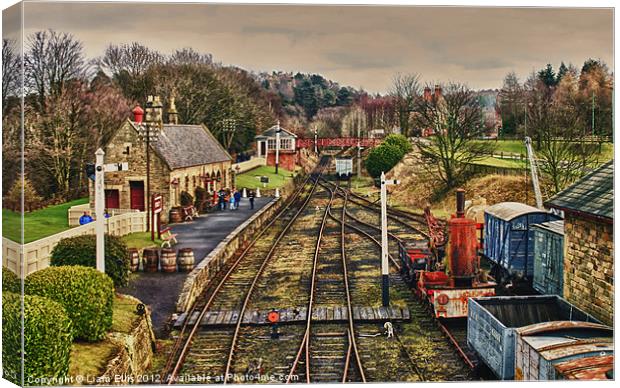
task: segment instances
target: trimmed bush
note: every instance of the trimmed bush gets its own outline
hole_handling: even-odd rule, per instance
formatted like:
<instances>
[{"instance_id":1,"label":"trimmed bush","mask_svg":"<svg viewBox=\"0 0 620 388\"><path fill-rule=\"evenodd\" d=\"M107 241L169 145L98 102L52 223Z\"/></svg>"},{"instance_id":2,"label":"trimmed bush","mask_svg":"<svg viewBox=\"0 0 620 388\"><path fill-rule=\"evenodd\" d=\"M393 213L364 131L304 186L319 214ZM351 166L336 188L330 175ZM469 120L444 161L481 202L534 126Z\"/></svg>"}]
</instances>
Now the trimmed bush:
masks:
<instances>
[{"instance_id":1,"label":"trimmed bush","mask_svg":"<svg viewBox=\"0 0 620 388\"><path fill-rule=\"evenodd\" d=\"M389 144L384 143L371 150L365 162L365 167L370 175L375 178L380 177L382 171L387 173L391 169L402 159L403 155L399 147Z\"/></svg>"},{"instance_id":2,"label":"trimmed bush","mask_svg":"<svg viewBox=\"0 0 620 388\"><path fill-rule=\"evenodd\" d=\"M44 297L25 295L24 300L24 371L25 385L63 385L62 378L68 374L73 336L72 331L72 324L64 308L58 303ZM2 298L2 317L3 323L2 332L3 344L2 348L4 377L18 385L23 385L21 381L21 342L22 328L20 295L6 292Z\"/></svg>"},{"instance_id":3,"label":"trimmed bush","mask_svg":"<svg viewBox=\"0 0 620 388\"><path fill-rule=\"evenodd\" d=\"M412 151L413 147L409 140L403 135L397 134L391 134L384 139L383 144L390 144L398 147L402 151L403 156L408 153Z\"/></svg>"},{"instance_id":4,"label":"trimmed bush","mask_svg":"<svg viewBox=\"0 0 620 388\"><path fill-rule=\"evenodd\" d=\"M50 264L53 266L58 266L79 265L89 267L96 268L96 235L85 235L62 239L52 250ZM105 235L105 268L106 272L112 279L117 287L126 285L128 280L129 262L128 249L122 238L115 236Z\"/></svg>"},{"instance_id":5,"label":"trimmed bush","mask_svg":"<svg viewBox=\"0 0 620 388\"><path fill-rule=\"evenodd\" d=\"M88 341L97 341L104 338L107 330L112 326L112 312L114 293L114 287L111 278L95 269L81 266L62 266L58 267L50 267L33 273L26 277L25 284L25 290L27 295L37 295L49 298L59 303L66 309L67 313L73 324L74 334L76 338Z\"/></svg>"},{"instance_id":6,"label":"trimmed bush","mask_svg":"<svg viewBox=\"0 0 620 388\"><path fill-rule=\"evenodd\" d=\"M4 266L2 268L2 292L8 292L21 293L21 282L19 277L14 273Z\"/></svg>"},{"instance_id":7,"label":"trimmed bush","mask_svg":"<svg viewBox=\"0 0 620 388\"><path fill-rule=\"evenodd\" d=\"M180 202L181 206L189 206L193 204L194 200L194 199L191 194L186 191L182 191L180 195Z\"/></svg>"}]
</instances>

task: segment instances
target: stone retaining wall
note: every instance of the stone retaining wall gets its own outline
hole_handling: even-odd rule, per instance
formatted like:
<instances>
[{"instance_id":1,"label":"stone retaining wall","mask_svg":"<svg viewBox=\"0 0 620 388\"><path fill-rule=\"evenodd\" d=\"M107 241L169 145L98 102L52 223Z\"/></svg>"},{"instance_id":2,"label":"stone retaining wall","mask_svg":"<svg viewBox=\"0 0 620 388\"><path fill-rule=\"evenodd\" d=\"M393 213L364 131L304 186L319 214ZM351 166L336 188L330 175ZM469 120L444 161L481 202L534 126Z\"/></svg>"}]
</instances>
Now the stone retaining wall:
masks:
<instances>
[{"instance_id":1,"label":"stone retaining wall","mask_svg":"<svg viewBox=\"0 0 620 388\"><path fill-rule=\"evenodd\" d=\"M140 318L138 323L129 334L115 332L109 335L110 340L118 345L118 353L108 364L105 373L97 379L103 385L123 385L145 383L154 383L151 381L142 381L147 375L147 371L151 364L153 353L153 345L155 341L155 337L152 330L152 325L149 312ZM124 297L134 299L136 303L141 303L139 300L128 295L124 295Z\"/></svg>"},{"instance_id":2,"label":"stone retaining wall","mask_svg":"<svg viewBox=\"0 0 620 388\"><path fill-rule=\"evenodd\" d=\"M281 198L275 199L266 205L233 231L212 250L194 269L187 277L185 281L180 295L177 301L176 309L179 314L188 311L194 303L196 299L204 290L213 277L222 267L227 261L236 256L236 253L253 239L254 235L280 210L286 201L293 193L296 187L305 177L305 175L299 174L282 188L281 194Z\"/></svg>"}]
</instances>

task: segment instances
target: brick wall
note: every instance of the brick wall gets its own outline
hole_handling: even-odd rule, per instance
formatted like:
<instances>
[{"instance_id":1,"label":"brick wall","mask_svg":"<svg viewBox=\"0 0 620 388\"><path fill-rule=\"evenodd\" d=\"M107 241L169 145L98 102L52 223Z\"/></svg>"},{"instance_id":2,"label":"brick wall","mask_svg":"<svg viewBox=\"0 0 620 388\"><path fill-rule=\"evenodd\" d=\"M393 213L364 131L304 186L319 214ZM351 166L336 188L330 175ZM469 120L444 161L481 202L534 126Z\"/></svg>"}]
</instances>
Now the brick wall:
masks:
<instances>
[{"instance_id":1,"label":"brick wall","mask_svg":"<svg viewBox=\"0 0 620 388\"><path fill-rule=\"evenodd\" d=\"M569 301L607 324L613 325L613 316L614 290L613 279L614 275L613 252L613 224L597 223L567 214L565 220L565 248L564 271L564 297Z\"/></svg>"},{"instance_id":2,"label":"brick wall","mask_svg":"<svg viewBox=\"0 0 620 388\"><path fill-rule=\"evenodd\" d=\"M294 171L296 166L297 158L297 153L279 153L279 165L280 167L290 171ZM275 153L268 153L267 161L267 165L271 166L275 166Z\"/></svg>"}]
</instances>

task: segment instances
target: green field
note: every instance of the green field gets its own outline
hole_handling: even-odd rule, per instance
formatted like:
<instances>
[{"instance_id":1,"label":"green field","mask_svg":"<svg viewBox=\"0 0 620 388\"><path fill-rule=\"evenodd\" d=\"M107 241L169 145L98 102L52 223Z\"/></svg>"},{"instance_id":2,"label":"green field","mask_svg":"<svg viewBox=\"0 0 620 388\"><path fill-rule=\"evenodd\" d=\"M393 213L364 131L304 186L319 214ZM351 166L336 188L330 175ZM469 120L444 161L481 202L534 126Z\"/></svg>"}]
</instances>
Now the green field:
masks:
<instances>
[{"instance_id":1,"label":"green field","mask_svg":"<svg viewBox=\"0 0 620 388\"><path fill-rule=\"evenodd\" d=\"M151 232L139 232L131 233L122 237L123 242L124 241L128 248L135 248L139 250L146 248L153 247L157 247L161 246L162 240L157 238L157 231L155 231L155 239L154 243L151 239Z\"/></svg>"},{"instance_id":2,"label":"green field","mask_svg":"<svg viewBox=\"0 0 620 388\"><path fill-rule=\"evenodd\" d=\"M83 198L31 212L24 213L24 243L28 243L66 230L70 228L68 224L68 209L73 206L88 203L88 198ZM2 209L3 232L3 236L14 241L19 242L21 237L20 232L21 214L7 209Z\"/></svg>"},{"instance_id":3,"label":"green field","mask_svg":"<svg viewBox=\"0 0 620 388\"><path fill-rule=\"evenodd\" d=\"M244 188L253 189L260 188L273 189L282 187L288 180L292 179L293 172L279 167L279 175L275 175L275 168L271 166L262 166L240 174L236 178L236 185L238 189ZM269 183L264 187L260 180L260 176L267 176L269 179Z\"/></svg>"}]
</instances>

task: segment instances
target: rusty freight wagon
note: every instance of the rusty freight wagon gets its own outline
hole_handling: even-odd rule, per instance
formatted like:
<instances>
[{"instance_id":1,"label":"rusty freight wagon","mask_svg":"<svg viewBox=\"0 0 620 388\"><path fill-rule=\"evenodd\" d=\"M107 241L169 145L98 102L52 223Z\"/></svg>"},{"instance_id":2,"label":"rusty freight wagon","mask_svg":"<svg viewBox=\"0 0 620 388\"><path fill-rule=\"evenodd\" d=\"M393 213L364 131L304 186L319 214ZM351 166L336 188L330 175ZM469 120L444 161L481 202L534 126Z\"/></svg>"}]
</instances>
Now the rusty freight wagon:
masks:
<instances>
[{"instance_id":1,"label":"rusty freight wagon","mask_svg":"<svg viewBox=\"0 0 620 388\"><path fill-rule=\"evenodd\" d=\"M590 322L568 321L554 321L530 325L517 329L515 361L515 380L533 381L538 380L554 380L570 378L579 370L577 378L586 379L607 379L606 373L613 368L613 356L614 352L613 335L613 328L608 326Z\"/></svg>"},{"instance_id":2,"label":"rusty freight wagon","mask_svg":"<svg viewBox=\"0 0 620 388\"><path fill-rule=\"evenodd\" d=\"M572 305L562 298L554 295L545 295L541 296L512 296L490 297L469 299L467 341L469 347L477 353L479 357L497 377L503 380L515 380L515 364L516 342L520 330L527 330L527 327L545 322L553 322L557 323L569 321L589 322L601 324L595 318Z\"/></svg>"}]
</instances>

